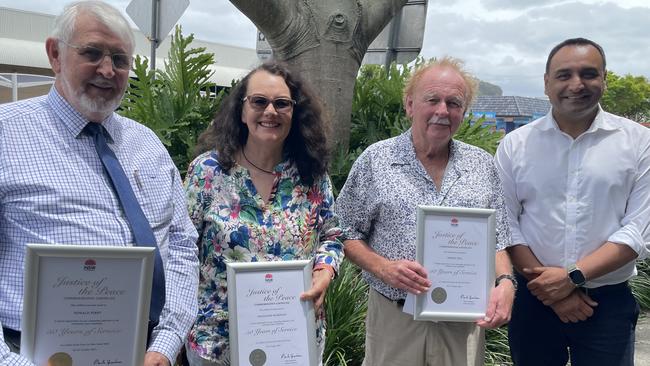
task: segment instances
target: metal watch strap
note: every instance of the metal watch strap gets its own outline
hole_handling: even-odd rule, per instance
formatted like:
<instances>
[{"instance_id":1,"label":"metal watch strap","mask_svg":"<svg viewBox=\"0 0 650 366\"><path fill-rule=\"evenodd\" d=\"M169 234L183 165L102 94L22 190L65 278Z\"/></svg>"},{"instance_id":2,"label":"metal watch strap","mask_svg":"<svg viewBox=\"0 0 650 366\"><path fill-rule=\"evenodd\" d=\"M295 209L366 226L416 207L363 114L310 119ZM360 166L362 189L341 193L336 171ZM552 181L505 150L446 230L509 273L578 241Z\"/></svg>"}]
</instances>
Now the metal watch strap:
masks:
<instances>
[{"instance_id":1,"label":"metal watch strap","mask_svg":"<svg viewBox=\"0 0 650 366\"><path fill-rule=\"evenodd\" d=\"M576 287L581 287L586 283L586 279L584 275L581 270L576 266L578 265L574 263L567 268L567 272L568 278ZM573 277L578 277L578 281L577 279Z\"/></svg>"},{"instance_id":2,"label":"metal watch strap","mask_svg":"<svg viewBox=\"0 0 650 366\"><path fill-rule=\"evenodd\" d=\"M495 281L495 286L497 286L500 284L501 280L506 279L511 281L514 287L515 291L518 289L518 284L516 278L513 274L502 274L497 277Z\"/></svg>"}]
</instances>

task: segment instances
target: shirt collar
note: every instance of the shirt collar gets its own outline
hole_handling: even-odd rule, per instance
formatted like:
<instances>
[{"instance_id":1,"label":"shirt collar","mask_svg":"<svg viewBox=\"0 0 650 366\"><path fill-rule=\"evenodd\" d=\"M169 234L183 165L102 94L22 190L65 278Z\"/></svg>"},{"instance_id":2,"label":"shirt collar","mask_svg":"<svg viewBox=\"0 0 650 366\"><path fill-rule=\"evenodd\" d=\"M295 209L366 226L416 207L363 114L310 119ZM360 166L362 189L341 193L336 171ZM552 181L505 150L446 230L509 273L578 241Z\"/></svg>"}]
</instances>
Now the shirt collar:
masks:
<instances>
[{"instance_id":1,"label":"shirt collar","mask_svg":"<svg viewBox=\"0 0 650 366\"><path fill-rule=\"evenodd\" d=\"M589 128L585 133L589 133L594 132L597 130L611 131L620 129L620 126L613 123L605 117L606 112L602 108L599 103L597 114ZM552 114L552 107L538 126L537 124L537 128L543 131L555 130L559 131L559 127Z\"/></svg>"},{"instance_id":2,"label":"shirt collar","mask_svg":"<svg viewBox=\"0 0 650 366\"><path fill-rule=\"evenodd\" d=\"M83 116L59 93L54 85L47 96L47 100L55 113L73 136L77 137L81 134L83 129L90 121ZM114 136L118 132L117 127L117 122L115 118L115 113L111 113L105 120L100 123L105 127L109 140L114 140Z\"/></svg>"},{"instance_id":3,"label":"shirt collar","mask_svg":"<svg viewBox=\"0 0 650 366\"><path fill-rule=\"evenodd\" d=\"M391 164L398 164L402 165L406 164L410 164L415 161L416 157L415 151L412 139L412 128L409 129L396 137L396 145L398 150L388 158L392 159Z\"/></svg>"}]
</instances>

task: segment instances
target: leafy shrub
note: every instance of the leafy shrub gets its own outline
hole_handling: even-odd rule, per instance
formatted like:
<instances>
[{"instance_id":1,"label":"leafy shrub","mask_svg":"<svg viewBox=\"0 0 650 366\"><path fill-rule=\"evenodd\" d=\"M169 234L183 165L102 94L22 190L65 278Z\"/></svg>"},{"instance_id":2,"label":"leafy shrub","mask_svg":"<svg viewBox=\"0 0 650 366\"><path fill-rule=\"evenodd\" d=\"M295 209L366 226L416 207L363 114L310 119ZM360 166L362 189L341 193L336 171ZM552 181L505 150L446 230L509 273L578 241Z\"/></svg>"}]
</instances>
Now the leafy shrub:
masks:
<instances>
[{"instance_id":1,"label":"leafy shrub","mask_svg":"<svg viewBox=\"0 0 650 366\"><path fill-rule=\"evenodd\" d=\"M224 90L214 95L212 91L217 87L208 80L213 73L208 67L214 63L214 54L204 52L206 48L189 48L194 36L183 37L181 27L177 27L174 34L164 70L149 70L148 60L137 56L135 60L134 72L136 79L132 79L121 107L121 114L140 122L153 130L167 148L174 162L181 173L186 172L189 162L193 157L193 151L199 134L206 129L216 112L224 95Z\"/></svg>"}]
</instances>

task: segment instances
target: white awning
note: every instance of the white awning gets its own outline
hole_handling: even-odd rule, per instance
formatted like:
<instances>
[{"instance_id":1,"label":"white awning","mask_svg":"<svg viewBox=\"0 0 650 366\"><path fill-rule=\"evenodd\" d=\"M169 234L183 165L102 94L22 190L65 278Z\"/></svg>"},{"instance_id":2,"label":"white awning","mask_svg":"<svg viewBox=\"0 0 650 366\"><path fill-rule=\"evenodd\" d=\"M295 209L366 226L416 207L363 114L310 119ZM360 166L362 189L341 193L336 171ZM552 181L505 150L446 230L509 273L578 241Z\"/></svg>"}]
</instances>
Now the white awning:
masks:
<instances>
[{"instance_id":1,"label":"white awning","mask_svg":"<svg viewBox=\"0 0 650 366\"><path fill-rule=\"evenodd\" d=\"M0 64L23 66L29 67L50 69L49 61L46 52L44 42L38 42L16 39L0 38L0 48L3 52L0 52Z\"/></svg>"},{"instance_id":2,"label":"white awning","mask_svg":"<svg viewBox=\"0 0 650 366\"><path fill-rule=\"evenodd\" d=\"M50 69L49 61L45 49L44 42L38 42L14 39L0 38L0 64L11 65L18 65L28 67L37 68ZM216 64L208 66L210 69L215 71L210 80L218 86L231 87L231 81L240 79L248 73L251 69L243 68L238 68L218 65L218 60ZM156 64L158 69L164 70L165 58L156 57ZM142 55L144 58L149 56Z\"/></svg>"}]
</instances>

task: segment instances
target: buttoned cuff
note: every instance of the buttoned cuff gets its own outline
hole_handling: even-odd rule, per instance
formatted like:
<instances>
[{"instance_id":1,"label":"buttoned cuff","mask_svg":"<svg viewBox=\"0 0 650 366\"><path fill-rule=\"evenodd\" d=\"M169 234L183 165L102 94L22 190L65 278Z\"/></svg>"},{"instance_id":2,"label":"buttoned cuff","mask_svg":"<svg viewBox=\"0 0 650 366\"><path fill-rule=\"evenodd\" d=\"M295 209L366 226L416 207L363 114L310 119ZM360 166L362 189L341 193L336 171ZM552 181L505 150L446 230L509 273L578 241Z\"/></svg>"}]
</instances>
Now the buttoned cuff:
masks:
<instances>
[{"instance_id":1,"label":"buttoned cuff","mask_svg":"<svg viewBox=\"0 0 650 366\"><path fill-rule=\"evenodd\" d=\"M162 354L167 357L172 366L175 362L176 357L182 345L182 341L174 332L167 330L163 330L156 331L155 329L152 336L153 340L152 344L147 350L147 352L153 351L158 352Z\"/></svg>"}]
</instances>

